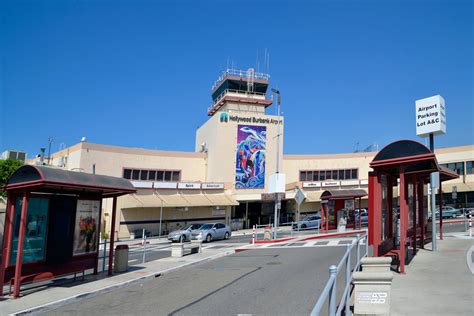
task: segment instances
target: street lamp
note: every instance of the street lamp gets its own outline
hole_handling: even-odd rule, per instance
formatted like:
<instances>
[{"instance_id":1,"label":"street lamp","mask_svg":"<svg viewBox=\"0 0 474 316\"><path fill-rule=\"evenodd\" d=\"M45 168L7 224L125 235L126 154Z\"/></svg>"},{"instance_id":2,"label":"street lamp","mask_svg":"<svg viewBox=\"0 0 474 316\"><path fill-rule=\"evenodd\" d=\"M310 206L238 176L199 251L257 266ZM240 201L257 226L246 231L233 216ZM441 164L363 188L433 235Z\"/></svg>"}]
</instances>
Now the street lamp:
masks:
<instances>
[{"instance_id":1,"label":"street lamp","mask_svg":"<svg viewBox=\"0 0 474 316\"><path fill-rule=\"evenodd\" d=\"M279 174L280 144L280 109L281 97L279 89L272 88L271 91L276 94L277 94L277 114L278 118L277 127L277 149L276 168L276 172L277 176ZM277 237L277 231L279 218L278 216L280 208L281 208L281 204L279 192L275 192L275 199L274 222L274 227L273 238L276 239Z\"/></svg>"}]
</instances>

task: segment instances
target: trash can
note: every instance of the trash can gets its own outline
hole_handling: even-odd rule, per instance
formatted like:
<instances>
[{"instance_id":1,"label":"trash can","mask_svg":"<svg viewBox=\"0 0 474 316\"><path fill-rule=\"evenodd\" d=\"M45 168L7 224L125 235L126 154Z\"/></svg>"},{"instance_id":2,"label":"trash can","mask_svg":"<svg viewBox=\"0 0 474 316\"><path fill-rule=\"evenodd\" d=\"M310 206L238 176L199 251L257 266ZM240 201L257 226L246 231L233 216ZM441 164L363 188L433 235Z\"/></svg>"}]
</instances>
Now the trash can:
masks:
<instances>
[{"instance_id":1,"label":"trash can","mask_svg":"<svg viewBox=\"0 0 474 316\"><path fill-rule=\"evenodd\" d=\"M125 272L128 270L128 257L129 249L128 245L119 245L115 247L114 264L114 272L118 273Z\"/></svg>"}]
</instances>

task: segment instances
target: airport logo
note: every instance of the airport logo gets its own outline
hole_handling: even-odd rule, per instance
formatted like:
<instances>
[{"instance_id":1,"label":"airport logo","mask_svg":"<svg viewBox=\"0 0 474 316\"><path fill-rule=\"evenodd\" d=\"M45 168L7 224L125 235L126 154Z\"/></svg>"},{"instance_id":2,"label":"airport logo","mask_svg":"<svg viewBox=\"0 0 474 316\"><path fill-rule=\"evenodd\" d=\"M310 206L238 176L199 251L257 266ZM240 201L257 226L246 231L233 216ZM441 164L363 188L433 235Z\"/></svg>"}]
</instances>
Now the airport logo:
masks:
<instances>
[{"instance_id":1,"label":"airport logo","mask_svg":"<svg viewBox=\"0 0 474 316\"><path fill-rule=\"evenodd\" d=\"M229 115L226 113L221 113L220 116L220 120L221 124L223 122L227 123L229 120Z\"/></svg>"}]
</instances>

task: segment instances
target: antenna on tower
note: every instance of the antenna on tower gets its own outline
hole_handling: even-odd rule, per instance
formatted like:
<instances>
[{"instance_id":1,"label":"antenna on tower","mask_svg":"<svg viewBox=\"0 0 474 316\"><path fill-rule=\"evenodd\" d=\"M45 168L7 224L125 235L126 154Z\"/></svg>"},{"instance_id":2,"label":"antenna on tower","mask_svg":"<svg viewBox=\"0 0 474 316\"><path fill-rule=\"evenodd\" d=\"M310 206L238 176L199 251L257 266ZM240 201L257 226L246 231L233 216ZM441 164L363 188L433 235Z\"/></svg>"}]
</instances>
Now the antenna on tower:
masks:
<instances>
[{"instance_id":1,"label":"antenna on tower","mask_svg":"<svg viewBox=\"0 0 474 316\"><path fill-rule=\"evenodd\" d=\"M259 53L257 48L256 55L256 65L257 73L258 73L260 72L259 67Z\"/></svg>"}]
</instances>

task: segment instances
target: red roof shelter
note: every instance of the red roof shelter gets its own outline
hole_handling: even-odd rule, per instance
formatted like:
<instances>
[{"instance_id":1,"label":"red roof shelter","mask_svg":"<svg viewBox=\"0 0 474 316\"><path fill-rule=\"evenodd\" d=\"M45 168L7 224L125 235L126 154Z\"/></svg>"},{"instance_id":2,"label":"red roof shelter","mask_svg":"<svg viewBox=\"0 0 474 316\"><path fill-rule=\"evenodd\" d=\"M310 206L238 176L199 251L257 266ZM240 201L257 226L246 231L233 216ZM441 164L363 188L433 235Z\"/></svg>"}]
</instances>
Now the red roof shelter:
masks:
<instances>
[{"instance_id":1,"label":"red roof shelter","mask_svg":"<svg viewBox=\"0 0 474 316\"><path fill-rule=\"evenodd\" d=\"M341 216L347 217L347 228L361 229L361 216L357 216L355 209L355 200L358 199L359 213L361 209L361 198L367 195L367 192L363 189L346 189L344 190L333 189L329 190L325 190L321 195L321 204L322 226L323 231L329 231L329 229L336 229L338 225L338 221ZM346 201L351 202L352 207L346 209ZM358 218L358 222L356 222Z\"/></svg>"},{"instance_id":2,"label":"red roof shelter","mask_svg":"<svg viewBox=\"0 0 474 316\"><path fill-rule=\"evenodd\" d=\"M5 187L8 194L0 271L0 285L7 283L14 286L14 298L19 297L21 282L51 279L62 275L73 274L92 268L97 275L98 267L99 235L101 229L102 198L113 198L112 221L108 274L112 275L112 267L117 197L137 191L127 179L69 171L50 167L25 165L17 169L9 179Z\"/></svg>"},{"instance_id":3,"label":"red roof shelter","mask_svg":"<svg viewBox=\"0 0 474 316\"><path fill-rule=\"evenodd\" d=\"M430 173L440 171L440 182L458 178L457 174L446 168L440 167L434 153L420 143L408 140L400 140L387 145L378 153L370 164L374 171L369 173L369 244L373 246L374 256L393 256L399 259L399 271L403 274L407 256L408 244L412 246L415 255L418 241L423 248L428 238L427 231L431 225L427 225L428 221L428 216L425 206L424 185L430 182ZM399 209L394 202L397 198L393 196L394 188L399 187ZM397 231L401 233L397 237Z\"/></svg>"}]
</instances>

